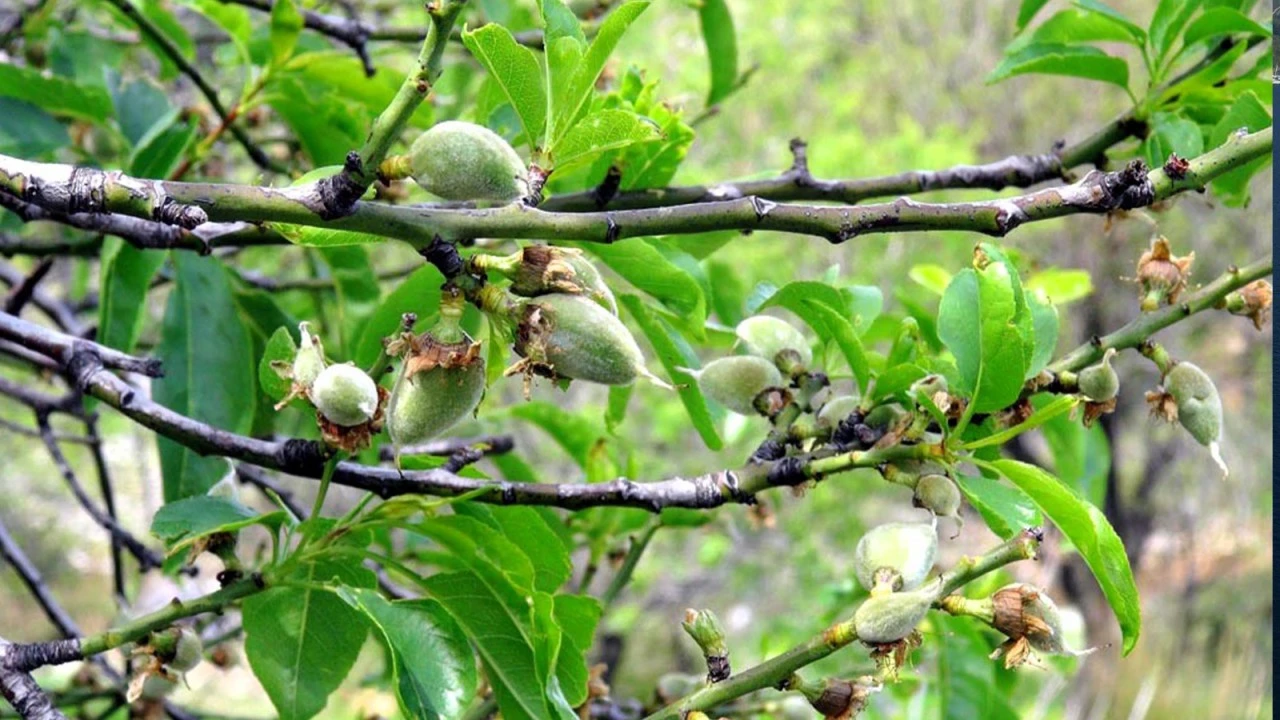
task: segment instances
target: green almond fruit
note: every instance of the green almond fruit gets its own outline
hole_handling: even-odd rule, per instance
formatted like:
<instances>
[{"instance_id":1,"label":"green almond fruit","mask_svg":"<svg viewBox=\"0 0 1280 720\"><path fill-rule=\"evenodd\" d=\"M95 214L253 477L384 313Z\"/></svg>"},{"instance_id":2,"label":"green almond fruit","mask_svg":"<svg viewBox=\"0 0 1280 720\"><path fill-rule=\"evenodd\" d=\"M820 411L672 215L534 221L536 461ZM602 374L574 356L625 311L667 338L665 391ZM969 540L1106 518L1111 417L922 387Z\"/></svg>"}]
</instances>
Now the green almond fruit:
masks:
<instances>
[{"instance_id":1,"label":"green almond fruit","mask_svg":"<svg viewBox=\"0 0 1280 720\"><path fill-rule=\"evenodd\" d=\"M1169 372L1164 383L1166 389L1176 402L1179 422L1200 444L1208 447L1215 461L1222 470L1224 478L1230 471L1221 456L1220 442L1223 428L1223 411L1220 396L1210 377L1197 366L1189 362L1183 361L1177 363Z\"/></svg>"},{"instance_id":2,"label":"green almond fruit","mask_svg":"<svg viewBox=\"0 0 1280 720\"><path fill-rule=\"evenodd\" d=\"M923 591L897 592L870 597L859 606L854 615L854 626L858 639L865 643L880 644L896 642L908 636L925 617L935 598L934 593Z\"/></svg>"},{"instance_id":3,"label":"green almond fruit","mask_svg":"<svg viewBox=\"0 0 1280 720\"><path fill-rule=\"evenodd\" d=\"M870 530L859 541L855 549L854 568L860 584L869 591L877 587L878 576L883 577L886 570L892 577L900 578L900 584L894 581L895 589L908 591L919 587L933 567L936 557L938 541L935 523L886 523Z\"/></svg>"},{"instance_id":4,"label":"green almond fruit","mask_svg":"<svg viewBox=\"0 0 1280 720\"><path fill-rule=\"evenodd\" d=\"M822 428L833 428L850 415L859 407L860 397L849 395L843 395L829 399L818 412L817 418L818 426Z\"/></svg>"},{"instance_id":5,"label":"green almond fruit","mask_svg":"<svg viewBox=\"0 0 1280 720\"><path fill-rule=\"evenodd\" d=\"M416 373L409 378L403 368L394 386L389 399L386 420L387 431L397 448L420 443L439 435L475 412L484 395L486 386L485 362L482 357L476 357L468 365L457 367L436 367Z\"/></svg>"},{"instance_id":6,"label":"green almond fruit","mask_svg":"<svg viewBox=\"0 0 1280 720\"><path fill-rule=\"evenodd\" d=\"M1116 397L1119 389L1119 379L1117 373L1111 365L1111 359L1116 353L1115 348L1108 348L1101 361L1080 371L1077 381L1078 387L1081 393L1092 402L1099 403L1106 402Z\"/></svg>"},{"instance_id":7,"label":"green almond fruit","mask_svg":"<svg viewBox=\"0 0 1280 720\"><path fill-rule=\"evenodd\" d=\"M533 297L550 293L581 294L593 300L616 316L618 311L615 297L604 281L598 270L580 249L544 245L529 245L518 254L520 258L513 275L511 289L517 295Z\"/></svg>"},{"instance_id":8,"label":"green almond fruit","mask_svg":"<svg viewBox=\"0 0 1280 720\"><path fill-rule=\"evenodd\" d=\"M330 422L343 427L352 427L368 422L377 410L378 394L376 385L368 375L351 364L330 365L318 375L311 387L309 395L318 412Z\"/></svg>"},{"instance_id":9,"label":"green almond fruit","mask_svg":"<svg viewBox=\"0 0 1280 720\"><path fill-rule=\"evenodd\" d=\"M643 355L635 339L619 319L598 303L581 295L547 294L517 304L514 310L517 320L515 350L538 370L557 377L609 385L627 385L642 377L662 387L672 387L655 376L645 367Z\"/></svg>"},{"instance_id":10,"label":"green almond fruit","mask_svg":"<svg viewBox=\"0 0 1280 720\"><path fill-rule=\"evenodd\" d=\"M446 200L465 201L481 200L511 202L527 195L529 190L525 165L513 148L500 136L483 126L461 121L445 121L437 124L418 137L411 147L409 155L410 170L414 179L423 189Z\"/></svg>"},{"instance_id":11,"label":"green almond fruit","mask_svg":"<svg viewBox=\"0 0 1280 720\"><path fill-rule=\"evenodd\" d=\"M749 353L775 363L780 353L787 350L795 351L799 356L802 366L809 367L813 360L812 350L802 332L786 321L771 316L757 315L741 321L737 326L735 332Z\"/></svg>"},{"instance_id":12,"label":"green almond fruit","mask_svg":"<svg viewBox=\"0 0 1280 720\"><path fill-rule=\"evenodd\" d=\"M712 361L699 370L688 371L695 376L702 394L730 410L743 415L754 415L759 414L754 405L754 399L768 388L785 386L781 373L772 362L756 356L732 356Z\"/></svg>"}]
</instances>

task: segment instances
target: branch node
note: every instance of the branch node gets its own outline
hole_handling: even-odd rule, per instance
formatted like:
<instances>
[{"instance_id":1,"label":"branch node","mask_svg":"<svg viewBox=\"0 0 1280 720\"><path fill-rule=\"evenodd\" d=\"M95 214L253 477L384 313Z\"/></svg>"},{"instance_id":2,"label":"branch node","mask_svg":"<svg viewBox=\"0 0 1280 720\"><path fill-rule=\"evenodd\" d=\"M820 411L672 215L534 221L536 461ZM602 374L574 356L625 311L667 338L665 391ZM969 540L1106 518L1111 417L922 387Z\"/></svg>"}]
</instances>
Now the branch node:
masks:
<instances>
[{"instance_id":1,"label":"branch node","mask_svg":"<svg viewBox=\"0 0 1280 720\"><path fill-rule=\"evenodd\" d=\"M447 280L451 280L461 275L464 270L464 262L454 243L444 240L438 233L426 247L419 252L425 259L436 267Z\"/></svg>"},{"instance_id":2,"label":"branch node","mask_svg":"<svg viewBox=\"0 0 1280 720\"><path fill-rule=\"evenodd\" d=\"M773 486L795 486L809 479L805 472L805 463L798 457L793 456L783 458L777 461L769 471L767 478L768 483Z\"/></svg>"}]
</instances>

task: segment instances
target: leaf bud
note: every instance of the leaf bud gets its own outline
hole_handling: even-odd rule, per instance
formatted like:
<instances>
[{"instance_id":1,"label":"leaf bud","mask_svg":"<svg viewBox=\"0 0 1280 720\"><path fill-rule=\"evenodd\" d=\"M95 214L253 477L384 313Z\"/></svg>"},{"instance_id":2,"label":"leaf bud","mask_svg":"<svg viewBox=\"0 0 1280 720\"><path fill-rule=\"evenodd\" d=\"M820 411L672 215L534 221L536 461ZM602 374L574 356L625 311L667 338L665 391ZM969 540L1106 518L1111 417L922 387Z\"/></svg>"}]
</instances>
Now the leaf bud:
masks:
<instances>
[{"instance_id":1,"label":"leaf bud","mask_svg":"<svg viewBox=\"0 0 1280 720\"><path fill-rule=\"evenodd\" d=\"M682 624L683 629L698 645L706 659L708 670L708 680L713 683L726 679L731 673L728 650L724 631L716 615L709 609L698 610L688 609Z\"/></svg>"}]
</instances>

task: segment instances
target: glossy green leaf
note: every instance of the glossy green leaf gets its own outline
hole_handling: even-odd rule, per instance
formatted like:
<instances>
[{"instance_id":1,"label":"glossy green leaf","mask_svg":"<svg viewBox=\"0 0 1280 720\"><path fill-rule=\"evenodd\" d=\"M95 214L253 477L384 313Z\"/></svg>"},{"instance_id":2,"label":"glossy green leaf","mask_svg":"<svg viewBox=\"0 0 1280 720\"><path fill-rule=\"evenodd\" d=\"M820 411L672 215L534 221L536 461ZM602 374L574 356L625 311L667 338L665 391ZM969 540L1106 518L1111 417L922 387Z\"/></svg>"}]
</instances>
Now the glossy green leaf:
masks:
<instances>
[{"instance_id":1,"label":"glossy green leaf","mask_svg":"<svg viewBox=\"0 0 1280 720\"><path fill-rule=\"evenodd\" d=\"M50 114L31 103L7 97L0 97L0 153L11 154L21 154L31 158L38 158L68 145L71 140L65 126Z\"/></svg>"},{"instance_id":2,"label":"glossy green leaf","mask_svg":"<svg viewBox=\"0 0 1280 720\"><path fill-rule=\"evenodd\" d=\"M320 328L329 332L337 331L340 342L333 350L339 358L351 357L355 353L357 339L366 328L366 321L379 306L381 291L366 248L357 246L347 247L328 247L316 251L328 267L335 287L335 302L330 306L338 323L338 328Z\"/></svg>"},{"instance_id":3,"label":"glossy green leaf","mask_svg":"<svg viewBox=\"0 0 1280 720\"><path fill-rule=\"evenodd\" d=\"M136 177L160 179L166 178L176 167L190 145L194 142L198 132L198 124L195 118L177 121L175 109L175 117L161 127L160 123L141 138L128 159L128 173Z\"/></svg>"},{"instance_id":4,"label":"glossy green leaf","mask_svg":"<svg viewBox=\"0 0 1280 720\"><path fill-rule=\"evenodd\" d=\"M462 36L464 44L476 59L483 65L519 118L528 143L532 148L541 143L546 125L546 95L543 74L538 60L532 51L518 44L509 31L500 25L491 23L472 31L465 31Z\"/></svg>"},{"instance_id":5,"label":"glossy green leaf","mask_svg":"<svg viewBox=\"0 0 1280 720\"><path fill-rule=\"evenodd\" d=\"M166 307L160 341L156 354L164 362L165 376L152 383L153 400L165 407L218 428L242 434L249 430L257 399L254 381L255 359L252 355L249 335L236 310L227 271L218 259L175 251L171 255L176 280ZM157 437L166 503L205 492L230 470L227 459L201 455L167 438Z\"/></svg>"},{"instance_id":6,"label":"glossy green leaf","mask_svg":"<svg viewBox=\"0 0 1280 720\"><path fill-rule=\"evenodd\" d=\"M292 381L281 376L272 363L284 363L290 367L297 353L297 345L289 327L279 327L266 342L264 352L258 364L258 373L259 385L272 403L281 401L291 391Z\"/></svg>"},{"instance_id":7,"label":"glossy green leaf","mask_svg":"<svg viewBox=\"0 0 1280 720\"><path fill-rule=\"evenodd\" d=\"M1016 29L1020 31L1028 25L1035 16L1050 0L1023 0L1020 4L1016 20Z\"/></svg>"},{"instance_id":8,"label":"glossy green leaf","mask_svg":"<svg viewBox=\"0 0 1280 720\"><path fill-rule=\"evenodd\" d=\"M706 318L706 301L702 287L690 273L676 264L655 246L659 242L641 238L613 244L581 243L576 245L596 258L636 288L659 300L674 312L688 319L690 324L701 326Z\"/></svg>"},{"instance_id":9,"label":"glossy green leaf","mask_svg":"<svg viewBox=\"0 0 1280 720\"><path fill-rule=\"evenodd\" d=\"M101 123L114 113L112 102L107 92L100 87L79 85L60 76L47 76L34 69L11 64L0 64L0 97L8 97L30 103L56 116L69 117Z\"/></svg>"},{"instance_id":10,"label":"glossy green leaf","mask_svg":"<svg viewBox=\"0 0 1280 720\"><path fill-rule=\"evenodd\" d=\"M532 614L528 605L512 606L478 575L472 572L438 573L425 580L425 586L432 597L439 601L459 623L478 651L504 718L515 720L543 720L555 715L553 703L547 696L547 674L539 671L539 663L531 638Z\"/></svg>"},{"instance_id":11,"label":"glossy green leaf","mask_svg":"<svg viewBox=\"0 0 1280 720\"><path fill-rule=\"evenodd\" d=\"M1271 34L1269 29L1235 9L1226 7L1214 7L1206 10L1188 25L1182 37L1184 48L1188 48L1204 40L1226 34L1242 34L1246 36L1267 36Z\"/></svg>"},{"instance_id":12,"label":"glossy green leaf","mask_svg":"<svg viewBox=\"0 0 1280 720\"><path fill-rule=\"evenodd\" d=\"M836 310L815 299L807 299L802 302L808 307L810 312L803 315L808 323L810 317L817 318L822 325L822 329L814 328L820 334L835 341L843 354L860 388L864 391L869 387L870 369L862 344L849 321Z\"/></svg>"},{"instance_id":13,"label":"glossy green leaf","mask_svg":"<svg viewBox=\"0 0 1280 720\"><path fill-rule=\"evenodd\" d=\"M630 385L610 387L608 397L605 416L605 422L607 431L614 434L625 419L630 401L635 387L634 383Z\"/></svg>"},{"instance_id":14,"label":"glossy green leaf","mask_svg":"<svg viewBox=\"0 0 1280 720\"><path fill-rule=\"evenodd\" d=\"M108 86L114 107L116 120L121 132L131 145L137 146L147 133L158 133L171 125L176 117L175 109L164 89L155 81L143 78L126 83L117 78L117 82L109 82Z\"/></svg>"},{"instance_id":15,"label":"glossy green leaf","mask_svg":"<svg viewBox=\"0 0 1280 720\"><path fill-rule=\"evenodd\" d=\"M432 719L436 718L449 719L459 717L474 696L477 680L472 650L461 628L440 603L429 599L389 602L376 591L342 586L336 594L353 608L363 613L382 638L390 652L400 706L405 717Z\"/></svg>"},{"instance_id":16,"label":"glossy green leaf","mask_svg":"<svg viewBox=\"0 0 1280 720\"><path fill-rule=\"evenodd\" d=\"M570 548L544 515L530 507L504 507L480 505L475 503L463 503L455 506L455 511L485 522L518 547L528 556L534 572L533 588L540 591L554 593L566 582L573 570L569 555Z\"/></svg>"},{"instance_id":17,"label":"glossy green leaf","mask_svg":"<svg viewBox=\"0 0 1280 720\"><path fill-rule=\"evenodd\" d=\"M243 64L249 64L251 56L249 48L253 25L249 10L241 6L216 0L183 0L183 4L194 9L202 16L218 26L227 33Z\"/></svg>"},{"instance_id":18,"label":"glossy green leaf","mask_svg":"<svg viewBox=\"0 0 1280 720\"><path fill-rule=\"evenodd\" d=\"M979 513L988 527L1002 539L1007 539L1023 529L1040 525L1042 521L1040 512L1027 494L1017 487L1003 484L998 480L977 475L960 475L957 484L967 500Z\"/></svg>"},{"instance_id":19,"label":"glossy green leaf","mask_svg":"<svg viewBox=\"0 0 1280 720\"><path fill-rule=\"evenodd\" d=\"M1044 513L1075 546L1093 573L1118 620L1123 638L1123 654L1127 655L1135 646L1141 630L1141 616L1137 590L1123 543L1101 511L1059 480L1038 467L1013 460L998 460L989 464L1030 496Z\"/></svg>"},{"instance_id":20,"label":"glossy green leaf","mask_svg":"<svg viewBox=\"0 0 1280 720\"><path fill-rule=\"evenodd\" d=\"M969 450L1002 444L1015 437L1040 426L1061 415L1073 410L1080 402L1079 396L1065 395L1056 398L1035 411L1025 420L1015 425L983 438L965 443L963 447Z\"/></svg>"},{"instance_id":21,"label":"glossy green leaf","mask_svg":"<svg viewBox=\"0 0 1280 720\"><path fill-rule=\"evenodd\" d=\"M623 149L635 144L659 140L661 137L656 127L648 120L626 110L602 110L586 116L578 122L549 150L557 171L563 171L592 162L602 154Z\"/></svg>"},{"instance_id":22,"label":"glossy green leaf","mask_svg":"<svg viewBox=\"0 0 1280 720\"><path fill-rule=\"evenodd\" d=\"M694 427L708 448L717 451L723 448L723 444L715 428L715 421L697 385L696 379L680 368L695 370L702 366L697 356L671 325L648 308L638 296L623 294L618 299L621 306L626 309L648 340L675 387Z\"/></svg>"},{"instance_id":23,"label":"glossy green leaf","mask_svg":"<svg viewBox=\"0 0 1280 720\"><path fill-rule=\"evenodd\" d=\"M1041 290L1055 306L1060 307L1088 296L1093 292L1092 278L1087 270L1048 268L1031 274L1025 281L1024 288L1031 294Z\"/></svg>"},{"instance_id":24,"label":"glossy green leaf","mask_svg":"<svg viewBox=\"0 0 1280 720\"><path fill-rule=\"evenodd\" d=\"M1089 46L1054 43L1033 43L1004 58L986 79L989 85L1022 74L1045 74L1069 76L1110 83L1127 89L1129 77L1128 65L1124 60Z\"/></svg>"},{"instance_id":25,"label":"glossy green leaf","mask_svg":"<svg viewBox=\"0 0 1280 720\"><path fill-rule=\"evenodd\" d=\"M1059 314L1056 306L1040 291L1025 293L1028 310L1031 317L1033 329L1032 354L1025 375L1027 379L1033 378L1043 370L1053 358L1057 345L1059 333Z\"/></svg>"},{"instance_id":26,"label":"glossy green leaf","mask_svg":"<svg viewBox=\"0 0 1280 720\"><path fill-rule=\"evenodd\" d=\"M872 399L877 402L883 399L893 397L906 392L912 384L928 375L928 371L916 364L904 363L888 368L877 376L869 394Z\"/></svg>"},{"instance_id":27,"label":"glossy green leaf","mask_svg":"<svg viewBox=\"0 0 1280 720\"><path fill-rule=\"evenodd\" d=\"M699 19L703 39L708 55L710 82L706 103L707 107L714 106L734 91L738 82L738 53L735 28L732 15L725 0L703 0L699 9Z\"/></svg>"},{"instance_id":28,"label":"glossy green leaf","mask_svg":"<svg viewBox=\"0 0 1280 720\"><path fill-rule=\"evenodd\" d=\"M962 384L958 389L972 395L971 412L983 413L1003 409L1018 398L1027 367L1022 338L1015 322L1016 306L1012 279L1005 264L994 261L982 270L967 268L956 275L943 296L938 311L938 335L955 357Z\"/></svg>"},{"instance_id":29,"label":"glossy green leaf","mask_svg":"<svg viewBox=\"0 0 1280 720\"><path fill-rule=\"evenodd\" d=\"M562 134L575 128L588 111L590 97L606 62L629 27L649 5L648 0L637 0L620 5L606 16L578 66L566 97L569 101L559 115L556 125Z\"/></svg>"},{"instance_id":30,"label":"glossy green leaf","mask_svg":"<svg viewBox=\"0 0 1280 720\"><path fill-rule=\"evenodd\" d=\"M1146 33L1144 29L1130 20L1122 13L1100 0L1073 0L1076 7L1097 16L1105 19L1123 29L1129 36L1132 44L1141 47L1146 41Z\"/></svg>"},{"instance_id":31,"label":"glossy green leaf","mask_svg":"<svg viewBox=\"0 0 1280 720\"><path fill-rule=\"evenodd\" d=\"M1203 153L1203 136L1199 125L1187 119L1160 113L1152 125L1150 133L1140 148L1149 167L1162 167L1174 152L1183 159L1195 157Z\"/></svg>"},{"instance_id":32,"label":"glossy green leaf","mask_svg":"<svg viewBox=\"0 0 1280 720\"><path fill-rule=\"evenodd\" d=\"M189 545L202 537L221 532L232 533L254 524L260 524L276 530L287 520L285 511L278 511L262 514L229 498L215 496L201 495L187 498L164 505L154 515L151 525L151 533L161 540L171 553Z\"/></svg>"},{"instance_id":33,"label":"glossy green leaf","mask_svg":"<svg viewBox=\"0 0 1280 720\"><path fill-rule=\"evenodd\" d=\"M1201 4L1196 0L1160 0L1154 12L1148 30L1149 41L1154 51L1154 59L1157 64L1161 63L1186 24Z\"/></svg>"},{"instance_id":34,"label":"glossy green leaf","mask_svg":"<svg viewBox=\"0 0 1280 720\"><path fill-rule=\"evenodd\" d=\"M148 306L146 296L152 280L164 262L165 253L140 250L115 237L105 238L101 255L99 279L100 294L98 310L98 331L95 341L126 353L132 352L141 330Z\"/></svg>"},{"instance_id":35,"label":"glossy green leaf","mask_svg":"<svg viewBox=\"0 0 1280 720\"><path fill-rule=\"evenodd\" d=\"M560 683L560 688L568 705L575 708L588 699L588 670L586 654L592 645L596 627L603 611L600 601L585 595L555 595L553 613L555 623L561 631L561 643L557 659L556 676Z\"/></svg>"},{"instance_id":36,"label":"glossy green leaf","mask_svg":"<svg viewBox=\"0 0 1280 720\"><path fill-rule=\"evenodd\" d=\"M281 720L307 720L323 710L329 696L347 676L367 636L368 625L363 613L354 609L332 592L308 587L274 587L244 600L242 618L245 635L245 654L254 673L270 698ZM294 578L303 583L326 584L336 579L343 585L368 588L375 584L373 573L358 565L334 562L321 562L305 565Z\"/></svg>"},{"instance_id":37,"label":"glossy green leaf","mask_svg":"<svg viewBox=\"0 0 1280 720\"><path fill-rule=\"evenodd\" d=\"M1241 129L1252 133L1272 125L1272 121L1268 106L1261 102L1253 92L1246 92L1239 96L1210 133L1209 147L1216 148L1227 142L1232 135ZM1227 206L1238 207L1246 205L1250 199L1249 184L1253 175L1273 160L1269 152L1264 156L1217 177L1210 184L1211 189Z\"/></svg>"},{"instance_id":38,"label":"glossy green leaf","mask_svg":"<svg viewBox=\"0 0 1280 720\"><path fill-rule=\"evenodd\" d=\"M1042 425L1040 430L1053 457L1052 465L1055 475L1097 507L1105 503L1107 485L1112 463L1110 448L1105 431L1096 423L1088 428L1083 427L1080 421L1068 414L1055 417ZM1039 394L1031 398L1032 406L1040 409L1054 400L1049 394Z\"/></svg>"},{"instance_id":39,"label":"glossy green leaf","mask_svg":"<svg viewBox=\"0 0 1280 720\"><path fill-rule=\"evenodd\" d=\"M299 35L304 26L304 20L302 14L296 6L294 0L273 0L270 15L270 41L272 53L272 65L280 65L292 55L297 44Z\"/></svg>"},{"instance_id":40,"label":"glossy green leaf","mask_svg":"<svg viewBox=\"0 0 1280 720\"><path fill-rule=\"evenodd\" d=\"M995 690L997 665L988 658L992 648L975 622L969 618L945 616L941 613L930 613L929 624L933 631L927 641L936 654L936 672L930 674L928 681L937 701L938 720L949 720L961 718L982 718L986 720L1018 720L1020 714L1011 706L1007 694Z\"/></svg>"},{"instance_id":41,"label":"glossy green leaf","mask_svg":"<svg viewBox=\"0 0 1280 720\"><path fill-rule=\"evenodd\" d=\"M424 322L437 314L439 306L440 288L444 283L444 278L433 264L425 264L403 279L399 281L395 288L364 321L355 348L353 359L360 368L368 368L377 358L382 349L384 339L394 334L401 326L403 313L412 312L417 314L419 325L415 326L420 330Z\"/></svg>"},{"instance_id":42,"label":"glossy green leaf","mask_svg":"<svg viewBox=\"0 0 1280 720\"><path fill-rule=\"evenodd\" d=\"M921 286L940 296L943 294L952 277L951 273L940 265L929 263L915 265L908 271L908 277Z\"/></svg>"},{"instance_id":43,"label":"glossy green leaf","mask_svg":"<svg viewBox=\"0 0 1280 720\"><path fill-rule=\"evenodd\" d=\"M1006 48L1006 55L1032 44L1056 44L1067 45L1097 42L1119 42L1141 45L1142 40L1135 37L1128 27L1105 14L1078 8L1063 10L1055 14L1031 32L1017 39Z\"/></svg>"}]
</instances>

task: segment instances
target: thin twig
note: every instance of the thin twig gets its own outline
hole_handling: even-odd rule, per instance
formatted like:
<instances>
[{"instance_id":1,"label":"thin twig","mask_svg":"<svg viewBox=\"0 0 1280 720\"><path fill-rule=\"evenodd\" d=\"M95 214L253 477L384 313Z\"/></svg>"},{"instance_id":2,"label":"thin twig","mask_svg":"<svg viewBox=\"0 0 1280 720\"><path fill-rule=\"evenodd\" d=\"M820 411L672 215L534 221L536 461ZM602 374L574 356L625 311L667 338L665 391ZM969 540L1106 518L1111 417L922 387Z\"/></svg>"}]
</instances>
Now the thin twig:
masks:
<instances>
[{"instance_id":1,"label":"thin twig","mask_svg":"<svg viewBox=\"0 0 1280 720\"><path fill-rule=\"evenodd\" d=\"M78 625L53 597L41 574L9 532L4 523L0 520L0 553L19 576L23 583L39 604L46 616L64 637L73 637L81 634Z\"/></svg>"},{"instance_id":2,"label":"thin twig","mask_svg":"<svg viewBox=\"0 0 1280 720\"><path fill-rule=\"evenodd\" d=\"M98 427L96 415L83 419L90 441L90 451L93 457L95 471L98 478L99 489L107 516L112 522L118 524L119 520L115 502L115 494ZM118 599L123 604L127 602L122 555L122 541L113 533L111 537L111 552L114 589Z\"/></svg>"},{"instance_id":3,"label":"thin twig","mask_svg":"<svg viewBox=\"0 0 1280 720\"><path fill-rule=\"evenodd\" d=\"M46 257L37 264L23 279L19 284L13 287L3 303L3 312L17 316L31 299L38 285L53 267L54 257Z\"/></svg>"}]
</instances>

